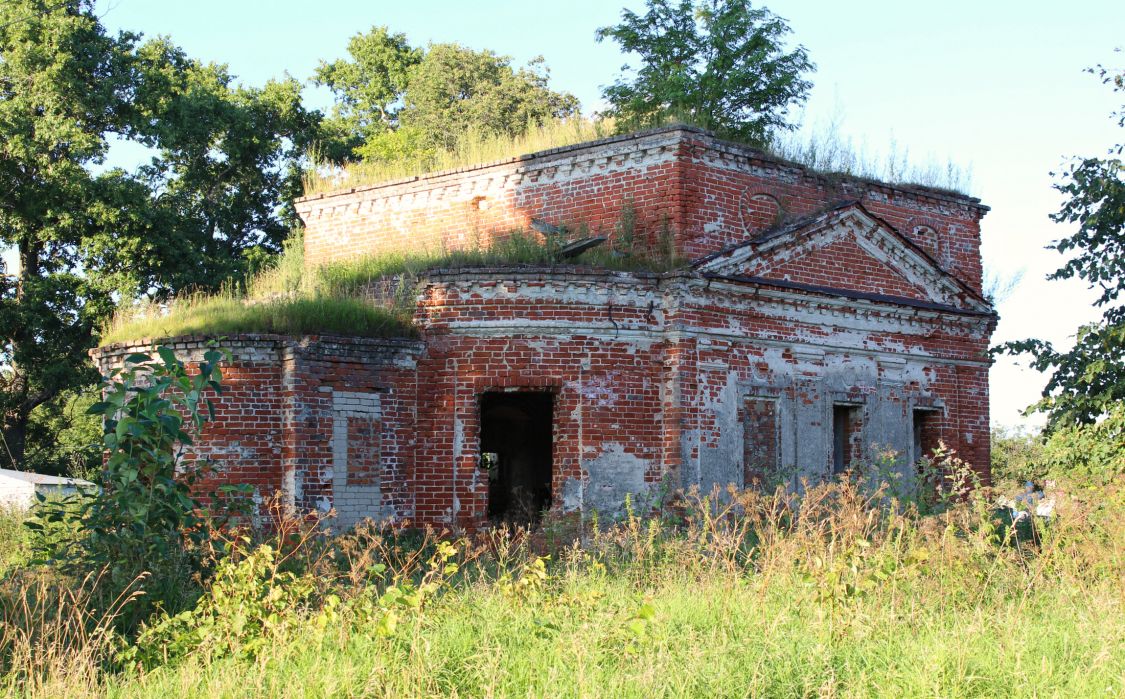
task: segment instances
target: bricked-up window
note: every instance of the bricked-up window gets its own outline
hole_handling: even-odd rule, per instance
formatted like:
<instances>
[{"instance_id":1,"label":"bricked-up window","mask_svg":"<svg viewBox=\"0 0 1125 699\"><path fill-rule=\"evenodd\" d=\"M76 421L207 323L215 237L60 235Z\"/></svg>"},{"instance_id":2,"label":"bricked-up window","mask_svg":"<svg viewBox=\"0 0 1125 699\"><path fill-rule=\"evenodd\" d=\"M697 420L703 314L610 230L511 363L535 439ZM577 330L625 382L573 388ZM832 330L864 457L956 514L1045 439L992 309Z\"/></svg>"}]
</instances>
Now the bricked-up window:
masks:
<instances>
[{"instance_id":1,"label":"bricked-up window","mask_svg":"<svg viewBox=\"0 0 1125 699\"><path fill-rule=\"evenodd\" d=\"M379 393L334 391L332 433L334 505L339 512L353 504L359 508L362 499L378 491L381 477L382 443L382 422L381 399ZM374 513L364 511L357 513L361 516L368 516Z\"/></svg>"},{"instance_id":2,"label":"bricked-up window","mask_svg":"<svg viewBox=\"0 0 1125 699\"><path fill-rule=\"evenodd\" d=\"M861 416L861 407L854 405L844 405L838 404L833 406L832 425L833 442L832 459L832 471L833 475L842 473L849 469L855 461L860 458Z\"/></svg>"},{"instance_id":3,"label":"bricked-up window","mask_svg":"<svg viewBox=\"0 0 1125 699\"><path fill-rule=\"evenodd\" d=\"M375 418L364 416L347 418L347 485L378 485L380 473L381 443L381 421Z\"/></svg>"},{"instance_id":4,"label":"bricked-up window","mask_svg":"<svg viewBox=\"0 0 1125 699\"><path fill-rule=\"evenodd\" d=\"M749 398L745 400L744 413L744 481L746 486L760 486L769 483L778 472L780 451L779 444L778 401L767 398Z\"/></svg>"},{"instance_id":5,"label":"bricked-up window","mask_svg":"<svg viewBox=\"0 0 1125 699\"><path fill-rule=\"evenodd\" d=\"M935 449L939 448L940 432L939 422L941 415L939 410L928 408L918 408L913 410L913 426L914 458L915 464L924 457L932 457Z\"/></svg>"}]
</instances>

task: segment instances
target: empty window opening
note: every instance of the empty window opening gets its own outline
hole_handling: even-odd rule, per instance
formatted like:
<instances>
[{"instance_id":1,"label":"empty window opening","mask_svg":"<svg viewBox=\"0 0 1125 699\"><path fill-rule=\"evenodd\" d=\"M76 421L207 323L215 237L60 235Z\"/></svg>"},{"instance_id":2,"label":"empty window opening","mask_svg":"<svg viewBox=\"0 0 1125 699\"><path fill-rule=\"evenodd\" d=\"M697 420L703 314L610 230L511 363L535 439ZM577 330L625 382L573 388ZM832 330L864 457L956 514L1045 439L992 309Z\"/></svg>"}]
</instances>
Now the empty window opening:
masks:
<instances>
[{"instance_id":1,"label":"empty window opening","mask_svg":"<svg viewBox=\"0 0 1125 699\"><path fill-rule=\"evenodd\" d=\"M913 409L913 439L914 459L915 465L923 458L932 458L940 444L940 430L939 426L940 412L933 409Z\"/></svg>"},{"instance_id":2,"label":"empty window opening","mask_svg":"<svg viewBox=\"0 0 1125 699\"><path fill-rule=\"evenodd\" d=\"M860 458L861 407L853 405L834 405L833 409L832 426L833 437L832 468L833 475L844 473Z\"/></svg>"},{"instance_id":3,"label":"empty window opening","mask_svg":"<svg viewBox=\"0 0 1125 699\"><path fill-rule=\"evenodd\" d=\"M492 521L531 525L538 522L543 511L551 506L553 394L544 392L488 392L481 396L481 466L488 474L488 516Z\"/></svg>"},{"instance_id":4,"label":"empty window opening","mask_svg":"<svg viewBox=\"0 0 1125 699\"><path fill-rule=\"evenodd\" d=\"M777 401L772 399L750 398L745 401L744 438L744 482L747 487L755 486L768 488L775 485L779 474L779 438Z\"/></svg>"}]
</instances>

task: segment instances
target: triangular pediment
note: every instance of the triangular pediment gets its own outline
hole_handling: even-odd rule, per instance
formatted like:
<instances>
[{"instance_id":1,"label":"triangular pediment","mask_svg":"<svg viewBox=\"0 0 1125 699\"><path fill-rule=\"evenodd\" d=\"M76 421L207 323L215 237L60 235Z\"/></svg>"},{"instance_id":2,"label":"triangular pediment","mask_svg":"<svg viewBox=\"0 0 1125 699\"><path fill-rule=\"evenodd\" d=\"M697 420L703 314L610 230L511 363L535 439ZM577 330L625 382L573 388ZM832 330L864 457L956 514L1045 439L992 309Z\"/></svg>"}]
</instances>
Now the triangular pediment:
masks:
<instances>
[{"instance_id":1,"label":"triangular pediment","mask_svg":"<svg viewBox=\"0 0 1125 699\"><path fill-rule=\"evenodd\" d=\"M747 242L697 263L696 268L707 275L769 280L821 289L837 289L893 299L897 298L977 312L991 312L990 305L961 281L941 268L928 254L884 221L871 214L858 202L852 202L764 233Z\"/></svg>"}]
</instances>

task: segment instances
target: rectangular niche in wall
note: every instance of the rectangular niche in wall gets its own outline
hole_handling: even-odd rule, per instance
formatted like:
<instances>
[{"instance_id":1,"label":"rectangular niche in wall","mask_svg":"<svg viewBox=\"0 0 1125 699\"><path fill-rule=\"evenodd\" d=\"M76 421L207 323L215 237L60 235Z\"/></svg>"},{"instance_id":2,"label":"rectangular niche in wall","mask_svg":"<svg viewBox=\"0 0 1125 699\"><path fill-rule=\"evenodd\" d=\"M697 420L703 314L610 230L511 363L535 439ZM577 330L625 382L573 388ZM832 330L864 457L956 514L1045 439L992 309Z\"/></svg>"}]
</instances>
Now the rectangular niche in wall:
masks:
<instances>
[{"instance_id":1,"label":"rectangular niche in wall","mask_svg":"<svg viewBox=\"0 0 1125 699\"><path fill-rule=\"evenodd\" d=\"M837 475L843 473L852 467L854 462L862 458L861 432L862 426L862 406L849 404L834 404L832 411L832 474Z\"/></svg>"},{"instance_id":2,"label":"rectangular niche in wall","mask_svg":"<svg viewBox=\"0 0 1125 699\"><path fill-rule=\"evenodd\" d=\"M744 403L744 483L747 487L768 485L778 476L780 459L778 401L771 398L749 397Z\"/></svg>"},{"instance_id":3,"label":"rectangular niche in wall","mask_svg":"<svg viewBox=\"0 0 1125 699\"><path fill-rule=\"evenodd\" d=\"M913 423L913 461L916 465L923 457L932 457L940 442L940 429L941 411L933 408L916 408L912 411Z\"/></svg>"}]
</instances>

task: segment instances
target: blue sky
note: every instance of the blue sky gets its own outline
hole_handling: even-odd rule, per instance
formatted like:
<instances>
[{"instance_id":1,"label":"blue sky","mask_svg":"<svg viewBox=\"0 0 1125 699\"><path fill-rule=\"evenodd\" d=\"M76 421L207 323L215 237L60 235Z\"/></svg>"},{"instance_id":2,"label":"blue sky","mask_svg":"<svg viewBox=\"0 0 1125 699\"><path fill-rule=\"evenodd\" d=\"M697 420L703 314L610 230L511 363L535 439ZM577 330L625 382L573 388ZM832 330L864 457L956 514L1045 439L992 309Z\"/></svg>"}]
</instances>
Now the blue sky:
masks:
<instances>
[{"instance_id":1,"label":"blue sky","mask_svg":"<svg viewBox=\"0 0 1125 699\"><path fill-rule=\"evenodd\" d=\"M1125 65L1125 53L1114 53L1115 46L1125 48L1125 1L1091 0L1060 2L985 0L932 3L891 1L820 2L775 0L767 6L790 22L793 41L804 44L817 66L811 98L799 117L805 128L816 130L833 121L873 158L894 147L919 163L951 161L972 172L972 192L993 208L983 221L984 266L1004 278L1023 273L1021 284L998 306L1002 318L995 340L1037 336L1065 344L1079 322L1096 318L1091 292L1078 283L1046 282L1042 277L1059 265L1059 255L1043 247L1069 231L1046 218L1060 204L1049 174L1069 155L1100 155L1124 136L1108 115L1124 101L1081 69L1101 63L1117 67ZM577 94L588 111L598 107L601 86L611 83L625 59L612 43L595 43L594 30L618 19L621 3L579 0L563 3L421 0L412 3L350 0L252 2L248 0L165 2L150 0L100 0L97 7L107 27L168 35L194 57L226 64L247 85L287 73L305 80L320 60L342 57L349 37L374 25L386 25L417 43L454 41L512 56L519 64L543 54L552 71L554 87ZM1045 379L1003 358L992 371L992 420L1008 426L1024 422L1017 411L1036 399ZM309 105L326 109L330 103L324 91L308 90Z\"/></svg>"}]
</instances>

